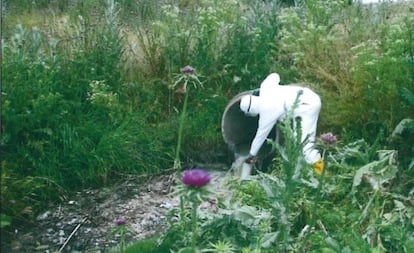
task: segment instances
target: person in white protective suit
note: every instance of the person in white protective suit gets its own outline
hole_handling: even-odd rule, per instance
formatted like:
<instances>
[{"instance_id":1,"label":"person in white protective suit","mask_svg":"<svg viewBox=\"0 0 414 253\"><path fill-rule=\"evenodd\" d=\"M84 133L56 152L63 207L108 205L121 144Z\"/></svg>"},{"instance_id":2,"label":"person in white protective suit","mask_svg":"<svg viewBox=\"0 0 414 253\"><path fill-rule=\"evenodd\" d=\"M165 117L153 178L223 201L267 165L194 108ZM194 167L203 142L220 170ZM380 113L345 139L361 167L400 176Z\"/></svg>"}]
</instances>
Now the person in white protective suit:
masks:
<instances>
[{"instance_id":1,"label":"person in white protective suit","mask_svg":"<svg viewBox=\"0 0 414 253\"><path fill-rule=\"evenodd\" d=\"M301 142L308 138L303 150L303 154L307 163L314 165L314 168L319 167L319 170L323 170L323 163L319 151L314 148L314 144L317 127L317 123L321 106L321 101L319 96L309 88L291 85L280 85L280 76L276 73L271 73L261 84L258 96L252 95L246 95L241 98L240 105L240 109L248 116L259 116L257 132L251 144L249 154L245 160L242 169L242 179L248 177L251 172L251 166L254 162L255 158L266 139L278 120L283 119L288 111L292 109L296 99L298 98L299 102L293 113L294 118L300 117L302 130Z\"/></svg>"}]
</instances>

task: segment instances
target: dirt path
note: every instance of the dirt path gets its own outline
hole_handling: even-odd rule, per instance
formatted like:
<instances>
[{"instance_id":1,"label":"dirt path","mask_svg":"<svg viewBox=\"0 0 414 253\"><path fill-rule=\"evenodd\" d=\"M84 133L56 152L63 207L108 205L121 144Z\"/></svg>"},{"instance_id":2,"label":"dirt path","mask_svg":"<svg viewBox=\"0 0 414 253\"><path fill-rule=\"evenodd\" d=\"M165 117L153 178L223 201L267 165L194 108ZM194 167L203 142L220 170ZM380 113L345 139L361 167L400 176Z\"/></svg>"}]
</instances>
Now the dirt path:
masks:
<instances>
[{"instance_id":1,"label":"dirt path","mask_svg":"<svg viewBox=\"0 0 414 253\"><path fill-rule=\"evenodd\" d=\"M61 205L51 208L37 217L37 225L26 232L17 231L11 243L10 253L35 252L43 252L47 253L58 252L69 252L73 253L80 252L105 252L119 243L119 239L112 232L115 226L116 219L121 217L125 219L132 232L127 234L126 241L133 241L164 232L167 226L167 212L179 206L179 197L173 195L175 180L174 175L155 177L143 185L138 185L132 181L128 181L110 190L88 190L81 192L74 198ZM209 185L215 193L208 203L204 203L202 207L214 210L216 207L218 194L225 194L226 188L224 183L228 171L221 170L211 171L212 179Z\"/></svg>"}]
</instances>

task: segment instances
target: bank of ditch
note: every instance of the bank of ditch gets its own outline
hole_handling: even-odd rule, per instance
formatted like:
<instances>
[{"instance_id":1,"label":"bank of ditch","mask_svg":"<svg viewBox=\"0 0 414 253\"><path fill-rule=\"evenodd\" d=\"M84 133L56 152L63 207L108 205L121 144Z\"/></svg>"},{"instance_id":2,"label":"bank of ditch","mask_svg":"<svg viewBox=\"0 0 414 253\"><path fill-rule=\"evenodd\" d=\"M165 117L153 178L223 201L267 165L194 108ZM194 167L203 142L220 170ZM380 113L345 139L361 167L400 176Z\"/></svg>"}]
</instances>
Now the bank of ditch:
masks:
<instances>
[{"instance_id":1,"label":"bank of ditch","mask_svg":"<svg viewBox=\"0 0 414 253\"><path fill-rule=\"evenodd\" d=\"M163 233L168 226L168 215L171 210L179 207L179 198L174 192L175 185L179 182L175 173L166 175L154 176L142 184L138 182L142 181L132 177L110 189L92 189L79 192L74 196L55 206L50 207L38 216L35 223L32 227L14 231L14 234L8 236L10 241L2 251L11 253L34 252L92 252L97 253L106 252L120 244L120 238L113 232L118 218L124 218L130 231L125 236L126 242L132 242ZM218 207L218 198L228 196L226 185L226 180L230 174L224 165L220 165L211 170L207 168L212 176L209 186L214 193L207 202L203 203L201 208L214 212ZM220 166L224 169L216 169ZM174 217L171 218L174 223Z\"/></svg>"}]
</instances>

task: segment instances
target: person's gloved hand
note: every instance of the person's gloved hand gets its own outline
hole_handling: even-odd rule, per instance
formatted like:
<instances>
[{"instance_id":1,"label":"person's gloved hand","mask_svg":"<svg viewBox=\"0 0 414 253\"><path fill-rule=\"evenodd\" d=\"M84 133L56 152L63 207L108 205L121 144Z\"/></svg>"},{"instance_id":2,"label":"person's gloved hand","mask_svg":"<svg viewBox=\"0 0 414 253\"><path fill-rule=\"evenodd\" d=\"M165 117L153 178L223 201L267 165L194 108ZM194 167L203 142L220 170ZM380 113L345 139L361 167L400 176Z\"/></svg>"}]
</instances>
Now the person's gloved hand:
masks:
<instances>
[{"instance_id":1,"label":"person's gloved hand","mask_svg":"<svg viewBox=\"0 0 414 253\"><path fill-rule=\"evenodd\" d=\"M249 164L253 164L255 161L255 156L249 154L245 161L245 163Z\"/></svg>"},{"instance_id":2,"label":"person's gloved hand","mask_svg":"<svg viewBox=\"0 0 414 253\"><path fill-rule=\"evenodd\" d=\"M322 158L320 159L313 164L313 168L315 173L319 175L321 175L323 173L324 169L324 163Z\"/></svg>"}]
</instances>

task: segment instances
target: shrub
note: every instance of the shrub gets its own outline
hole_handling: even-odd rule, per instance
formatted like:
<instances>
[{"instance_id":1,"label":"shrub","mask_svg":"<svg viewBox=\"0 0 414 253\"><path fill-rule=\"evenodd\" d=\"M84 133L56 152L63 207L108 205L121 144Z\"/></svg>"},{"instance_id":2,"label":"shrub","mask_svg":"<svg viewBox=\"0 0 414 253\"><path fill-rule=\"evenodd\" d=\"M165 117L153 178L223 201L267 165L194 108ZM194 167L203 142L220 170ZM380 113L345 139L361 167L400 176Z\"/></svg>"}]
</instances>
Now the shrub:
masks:
<instances>
[{"instance_id":1,"label":"shrub","mask_svg":"<svg viewBox=\"0 0 414 253\"><path fill-rule=\"evenodd\" d=\"M149 102L139 101L140 111L135 109L136 104L125 101L131 88L129 84L125 84L122 75L122 58L124 43L117 18L117 10L112 1L103 14L95 19L81 17L58 24L63 26L61 30L53 30L49 37L37 28L30 30L21 25L17 25L12 37L3 44L3 64L2 109L2 128L3 134L1 139L3 172L6 178L14 178L22 184L11 184L12 180L6 180L4 187L9 189L4 202L21 201L22 203L15 204L16 208L40 204L30 203L33 198L16 198L9 194L9 190L26 193L30 187L39 190L38 194L44 202L56 200L56 186L68 189L78 189L82 187L100 186L109 183L120 175L128 173L145 173L158 171L168 167L172 155L170 126L166 123L157 125L145 112L146 103L154 104L154 99ZM18 216L19 211L11 208L3 210L10 216ZM144 133L143 129L151 130ZM162 131L165 135L159 136Z\"/></svg>"},{"instance_id":2,"label":"shrub","mask_svg":"<svg viewBox=\"0 0 414 253\"><path fill-rule=\"evenodd\" d=\"M412 54L410 49L412 44L412 31L413 23L412 16L409 11L400 12L403 8L407 10L407 5L380 5L376 7L365 7L358 4L348 5L340 1L317 1L312 3L308 2L300 9L289 8L280 18L282 25L282 31L280 37L279 61L294 73L296 78L309 81L321 93L324 106L321 113L321 123L323 129L327 126L335 130L347 132L372 140L376 137L378 131L383 130L387 135L400 120L411 113L407 110L400 110L403 106L399 97L398 92L400 85L409 85L412 90L412 67L409 63L412 59Z\"/></svg>"}]
</instances>

